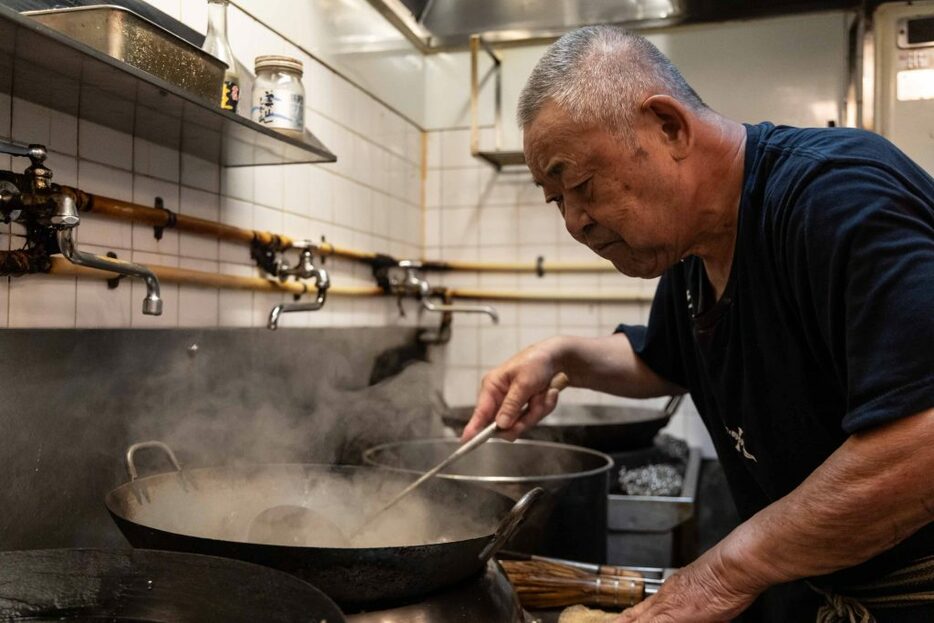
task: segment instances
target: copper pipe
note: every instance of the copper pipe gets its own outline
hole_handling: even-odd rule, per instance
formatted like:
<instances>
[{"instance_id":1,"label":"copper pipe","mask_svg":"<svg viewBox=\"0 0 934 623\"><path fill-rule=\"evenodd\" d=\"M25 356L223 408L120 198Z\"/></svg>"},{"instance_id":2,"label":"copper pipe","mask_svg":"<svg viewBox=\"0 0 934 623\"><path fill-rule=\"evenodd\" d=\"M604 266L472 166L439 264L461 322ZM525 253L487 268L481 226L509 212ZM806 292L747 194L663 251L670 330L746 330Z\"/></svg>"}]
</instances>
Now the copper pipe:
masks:
<instances>
[{"instance_id":1,"label":"copper pipe","mask_svg":"<svg viewBox=\"0 0 934 623\"><path fill-rule=\"evenodd\" d=\"M290 237L266 231L246 229L195 217L172 213L166 210L137 204L99 195L95 195L71 188L78 199L79 210L112 218L146 224L156 227L163 227L250 245L255 240L264 245L273 245L282 250L292 248L295 241ZM563 263L535 262L483 262L423 260L424 269L431 271L514 272L537 273L600 272L615 272L613 266L606 262L567 262ZM316 243L317 252L323 256L332 256L369 263L385 255L336 246L328 242Z\"/></svg>"},{"instance_id":2,"label":"copper pipe","mask_svg":"<svg viewBox=\"0 0 934 623\"><path fill-rule=\"evenodd\" d=\"M278 246L283 249L291 248L293 242L288 236L280 236L270 232L245 229L195 217L174 213L175 225L170 224L172 217L169 211L136 204L98 195L83 193L74 189L84 201L79 203L79 210L114 218L152 225L154 227L169 227L188 232L248 244L256 240L265 245L278 241Z\"/></svg>"}]
</instances>

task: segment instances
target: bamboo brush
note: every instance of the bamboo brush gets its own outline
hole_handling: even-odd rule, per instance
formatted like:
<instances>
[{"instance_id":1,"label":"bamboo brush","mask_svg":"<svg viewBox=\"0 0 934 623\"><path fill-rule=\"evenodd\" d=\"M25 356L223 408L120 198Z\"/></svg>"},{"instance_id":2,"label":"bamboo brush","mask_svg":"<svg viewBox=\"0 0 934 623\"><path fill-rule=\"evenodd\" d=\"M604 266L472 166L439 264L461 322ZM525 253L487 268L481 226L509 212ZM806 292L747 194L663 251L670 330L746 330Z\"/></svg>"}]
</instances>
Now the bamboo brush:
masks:
<instances>
[{"instance_id":1,"label":"bamboo brush","mask_svg":"<svg viewBox=\"0 0 934 623\"><path fill-rule=\"evenodd\" d=\"M637 576L642 577L640 573L631 568L611 565L597 564L565 559L542 556L507 550L501 550L497 555L498 560L521 561L548 562L571 567L586 571L593 574L604 575L630 577L633 573ZM657 569L660 573L663 569ZM656 582L660 583L660 579Z\"/></svg>"},{"instance_id":2,"label":"bamboo brush","mask_svg":"<svg viewBox=\"0 0 934 623\"><path fill-rule=\"evenodd\" d=\"M640 573L623 569L619 570L625 575L599 575L565 564L543 561L506 561L500 561L523 606L529 608L553 608L579 604L599 606L610 606L620 608L631 606L643 600L647 592L651 593L662 581L644 578Z\"/></svg>"}]
</instances>

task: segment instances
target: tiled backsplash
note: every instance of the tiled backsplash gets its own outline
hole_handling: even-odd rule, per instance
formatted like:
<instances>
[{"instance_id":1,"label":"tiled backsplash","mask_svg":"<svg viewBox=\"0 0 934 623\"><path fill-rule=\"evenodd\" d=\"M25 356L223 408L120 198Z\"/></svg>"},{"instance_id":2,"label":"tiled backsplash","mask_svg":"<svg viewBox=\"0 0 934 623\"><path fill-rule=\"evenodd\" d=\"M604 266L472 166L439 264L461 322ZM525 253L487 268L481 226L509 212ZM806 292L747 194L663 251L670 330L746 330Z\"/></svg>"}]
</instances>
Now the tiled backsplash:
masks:
<instances>
[{"instance_id":1,"label":"tiled backsplash","mask_svg":"<svg viewBox=\"0 0 934 623\"><path fill-rule=\"evenodd\" d=\"M48 145L55 181L114 198L152 206L158 196L167 208L187 215L314 240L404 257L455 260L532 261L540 255L551 261L592 261L597 258L569 237L556 211L544 202L528 173L498 172L470 156L468 130L454 129L424 133L410 122L231 5L230 36L236 55L247 64L258 53L284 53L301 58L305 66L306 124L339 158L336 164L225 168L13 97L0 94L0 137ZM140 314L144 284L130 278L111 290L104 281L42 276L0 279L0 327L264 327L270 308L288 296L163 284L164 312L159 318ZM494 327L484 315L457 315L451 343L432 354L445 368L445 397L453 405L473 403L482 374L529 344L560 334L595 336L609 334L619 322L645 322L647 303L495 303L502 322ZM246 246L170 230L156 241L151 227L84 214L78 230L79 248L101 254L111 251L130 261L245 276L257 275ZM626 290L651 294L656 284L612 273L555 275L450 273L429 275L432 284L488 289L604 292ZM330 297L323 311L283 315L281 326L376 326L416 323L415 312L401 319L395 299ZM367 266L330 258L326 264L335 285L372 285ZM704 441L698 418L683 408L669 430L698 444ZM202 32L206 13L192 10L189 2L152 2ZM563 393L562 402L622 404L627 400L571 388ZM0 229L0 249L18 248L24 242L18 227ZM0 156L0 168L22 170L25 163ZM427 176L421 180L422 155L427 158Z\"/></svg>"},{"instance_id":2,"label":"tiled backsplash","mask_svg":"<svg viewBox=\"0 0 934 623\"><path fill-rule=\"evenodd\" d=\"M77 186L88 192L151 206L158 196L169 210L233 225L282 233L296 239L328 240L338 245L416 258L421 254L421 133L418 128L231 5L230 38L236 55L249 66L257 53L287 53L304 61L307 97L306 124L339 157L336 164L224 168L72 116L50 110L13 96L0 95L0 137L49 146L48 162L57 183ZM164 313L157 317L141 315L142 283L125 279L117 289L109 290L103 281L41 276L0 279L0 327L119 327L264 326L270 308L286 296L163 284ZM84 214L76 235L80 249L103 254L112 250L121 258L144 263L249 276L256 274L247 246L169 230L157 241L151 227ZM394 300L332 296L323 311L283 315L282 326L333 326L382 325L413 320L399 320ZM326 264L337 285L370 285L369 267L331 258ZM186 10L184 6L205 3L153 2L160 8L203 32L207 12ZM21 228L4 226L0 243L5 250L22 246ZM24 159L11 162L16 171L26 167ZM0 158L1 168L11 168L10 158Z\"/></svg>"}]
</instances>

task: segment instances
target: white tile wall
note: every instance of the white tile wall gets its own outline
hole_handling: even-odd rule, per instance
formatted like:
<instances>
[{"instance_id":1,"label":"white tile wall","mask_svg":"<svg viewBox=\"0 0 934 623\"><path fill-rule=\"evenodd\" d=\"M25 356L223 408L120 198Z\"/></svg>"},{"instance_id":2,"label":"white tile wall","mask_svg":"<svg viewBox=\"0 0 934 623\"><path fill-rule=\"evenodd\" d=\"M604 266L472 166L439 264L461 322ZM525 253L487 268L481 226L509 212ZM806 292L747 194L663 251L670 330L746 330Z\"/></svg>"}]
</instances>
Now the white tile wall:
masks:
<instances>
[{"instance_id":1,"label":"white tile wall","mask_svg":"<svg viewBox=\"0 0 934 623\"><path fill-rule=\"evenodd\" d=\"M32 328L36 327L65 328L75 327L76 321L76 278L52 278L45 276L33 276L24 278L15 278L11 280L9 291L9 310L8 325L12 328Z\"/></svg>"},{"instance_id":2,"label":"white tile wall","mask_svg":"<svg viewBox=\"0 0 934 623\"><path fill-rule=\"evenodd\" d=\"M263 229L301 239L327 239L342 245L415 257L420 256L422 231L420 170L421 158L420 130L357 87L287 44L283 38L231 5L228 21L235 54L248 68L257 54L289 52L304 62L307 99L306 117L309 128L339 155L339 164L224 168L136 137L38 106L13 96L0 95L0 136L45 144L52 149L48 161L56 182L78 186L88 192L151 206L159 196L168 210L242 227ZM162 284L163 316L151 317L140 314L145 288L139 280L125 279L112 291L103 280L32 276L0 280L0 327L173 327L264 326L271 306L285 298L281 295ZM103 254L112 250L122 258L145 263L246 276L258 275L246 246L167 229L158 241L150 227L84 214L78 232L79 247ZM332 295L325 311L284 316L283 326L397 325L395 301L387 299L351 300ZM368 267L330 260L327 265L335 285L371 284ZM160 9L203 31L207 13L178 0L152 1ZM11 243L9 226L0 230L0 245L22 245L22 229L17 226ZM11 168L9 158L1 159L0 168ZM415 313L400 322L414 324Z\"/></svg>"}]
</instances>

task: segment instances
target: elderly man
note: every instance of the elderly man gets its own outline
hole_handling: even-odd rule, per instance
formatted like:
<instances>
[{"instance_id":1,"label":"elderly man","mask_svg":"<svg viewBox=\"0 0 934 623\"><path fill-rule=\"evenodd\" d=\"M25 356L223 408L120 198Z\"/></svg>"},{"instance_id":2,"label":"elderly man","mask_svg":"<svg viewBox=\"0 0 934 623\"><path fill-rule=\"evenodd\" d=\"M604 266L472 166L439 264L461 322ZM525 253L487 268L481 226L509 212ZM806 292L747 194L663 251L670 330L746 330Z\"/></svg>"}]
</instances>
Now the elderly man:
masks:
<instances>
[{"instance_id":1,"label":"elderly man","mask_svg":"<svg viewBox=\"0 0 934 623\"><path fill-rule=\"evenodd\" d=\"M620 622L658 623L742 620L793 623L805 621L934 621L934 401L934 180L883 138L848 129L806 129L734 123L707 107L670 62L645 39L616 28L597 26L570 32L550 47L530 77L518 104L527 163L547 202L556 204L571 235L627 275L660 279L647 327L623 326L606 338L556 337L528 348L485 376L466 439L494 419L514 437L552 411L559 395L548 383L564 371L573 385L630 397L649 397L689 391L712 437L744 522L720 543L670 579L658 594L623 614Z\"/></svg>"}]
</instances>

